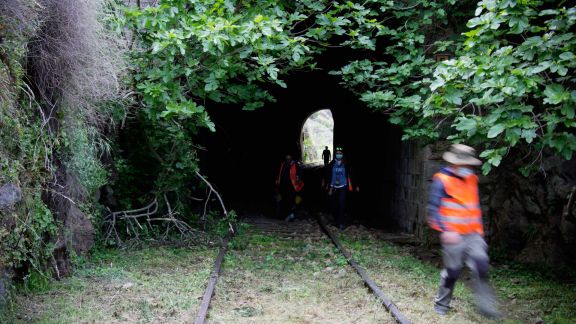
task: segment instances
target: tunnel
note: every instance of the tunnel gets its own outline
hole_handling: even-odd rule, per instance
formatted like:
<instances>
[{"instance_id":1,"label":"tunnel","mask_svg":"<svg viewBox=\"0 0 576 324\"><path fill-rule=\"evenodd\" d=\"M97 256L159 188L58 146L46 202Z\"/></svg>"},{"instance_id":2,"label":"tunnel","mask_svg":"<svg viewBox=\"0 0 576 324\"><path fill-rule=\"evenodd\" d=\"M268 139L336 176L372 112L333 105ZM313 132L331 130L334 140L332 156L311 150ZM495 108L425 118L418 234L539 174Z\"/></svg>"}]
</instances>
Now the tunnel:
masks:
<instances>
[{"instance_id":1,"label":"tunnel","mask_svg":"<svg viewBox=\"0 0 576 324\"><path fill-rule=\"evenodd\" d=\"M400 225L393 215L393 201L396 195L397 170L402 152L401 131L389 123L385 115L368 109L356 96L339 84L340 77L328 74L328 68L318 70L293 73L286 78L287 88L274 87L269 90L277 100L256 111L244 111L235 106L209 106L209 113L217 128L217 132L202 135L201 140L206 149L201 155L202 169L219 188L230 207L240 213L260 211L267 215L274 215L274 180L278 173L280 164L287 152L302 159L300 139L303 125L309 116L320 110L329 109L334 119L334 145L343 147L346 157L351 164L360 191L350 196L347 221L368 226L395 229ZM320 184L323 172L321 167L303 167L304 186L302 207L304 211L330 210L327 197Z\"/></svg>"}]
</instances>

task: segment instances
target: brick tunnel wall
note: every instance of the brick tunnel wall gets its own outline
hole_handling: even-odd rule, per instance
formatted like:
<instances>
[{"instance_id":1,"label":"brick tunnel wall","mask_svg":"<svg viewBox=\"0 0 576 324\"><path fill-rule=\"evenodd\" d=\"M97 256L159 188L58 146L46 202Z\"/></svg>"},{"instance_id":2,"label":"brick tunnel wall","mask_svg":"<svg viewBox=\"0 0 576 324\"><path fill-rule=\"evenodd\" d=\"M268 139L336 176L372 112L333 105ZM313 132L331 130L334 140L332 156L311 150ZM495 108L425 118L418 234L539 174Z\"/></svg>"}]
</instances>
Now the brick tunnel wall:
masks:
<instances>
[{"instance_id":1,"label":"brick tunnel wall","mask_svg":"<svg viewBox=\"0 0 576 324\"><path fill-rule=\"evenodd\" d=\"M397 184L395 196L392 203L392 210L393 216L400 230L411 233L424 240L428 238L429 231L426 219L426 209L428 197L428 191L434 174L445 165L441 157L442 154L450 144L440 143L425 146L421 143L416 141L404 141L402 144L400 157L397 162L396 184Z\"/></svg>"}]
</instances>

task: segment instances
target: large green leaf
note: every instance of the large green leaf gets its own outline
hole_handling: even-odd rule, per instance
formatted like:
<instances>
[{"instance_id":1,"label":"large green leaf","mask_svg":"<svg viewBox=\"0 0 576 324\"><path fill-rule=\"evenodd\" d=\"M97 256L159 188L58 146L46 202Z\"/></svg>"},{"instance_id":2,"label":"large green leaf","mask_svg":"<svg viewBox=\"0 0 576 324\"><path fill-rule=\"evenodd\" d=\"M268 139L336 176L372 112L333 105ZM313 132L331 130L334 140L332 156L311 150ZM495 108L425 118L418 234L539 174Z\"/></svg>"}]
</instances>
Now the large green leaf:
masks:
<instances>
[{"instance_id":1,"label":"large green leaf","mask_svg":"<svg viewBox=\"0 0 576 324\"><path fill-rule=\"evenodd\" d=\"M453 88L454 87L447 87L445 91L444 97L447 102L456 105L461 105L462 103L462 97L463 93L461 90Z\"/></svg>"},{"instance_id":2,"label":"large green leaf","mask_svg":"<svg viewBox=\"0 0 576 324\"><path fill-rule=\"evenodd\" d=\"M487 134L487 137L490 138L494 138L504 131L506 129L505 125L501 124L497 124L491 127L490 128Z\"/></svg>"},{"instance_id":3,"label":"large green leaf","mask_svg":"<svg viewBox=\"0 0 576 324\"><path fill-rule=\"evenodd\" d=\"M546 103L554 105L558 104L565 100L569 99L569 94L562 85L558 84L550 84L552 85L547 85L544 91L545 99L544 98L544 103Z\"/></svg>"}]
</instances>

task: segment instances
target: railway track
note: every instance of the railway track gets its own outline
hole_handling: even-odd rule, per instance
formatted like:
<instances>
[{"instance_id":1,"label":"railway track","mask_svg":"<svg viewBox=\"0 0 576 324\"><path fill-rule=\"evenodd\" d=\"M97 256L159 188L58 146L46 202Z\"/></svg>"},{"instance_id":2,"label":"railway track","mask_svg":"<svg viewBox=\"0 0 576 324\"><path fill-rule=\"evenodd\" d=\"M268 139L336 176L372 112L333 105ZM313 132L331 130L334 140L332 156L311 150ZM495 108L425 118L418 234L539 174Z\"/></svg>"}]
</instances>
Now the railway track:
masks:
<instances>
[{"instance_id":1,"label":"railway track","mask_svg":"<svg viewBox=\"0 0 576 324\"><path fill-rule=\"evenodd\" d=\"M317 243L322 240L328 238L334 245L358 275L363 281L365 285L373 294L379 298L380 302L394 319L397 323L406 324L410 322L395 305L391 299L386 295L368 275L366 271L353 259L350 253L343 246L331 228L326 223L322 215L318 215L315 219L311 218L288 223L281 220L267 218L261 215L253 214L246 217L241 221L251 225L247 235L263 234L274 237L279 240L290 240L299 239ZM211 301L226 251L229 239L227 236L223 241L220 251L216 260L214 268L208 284L196 319L194 324L201 324L205 323ZM388 235L390 241L406 242L410 239L404 236L392 235Z\"/></svg>"}]
</instances>

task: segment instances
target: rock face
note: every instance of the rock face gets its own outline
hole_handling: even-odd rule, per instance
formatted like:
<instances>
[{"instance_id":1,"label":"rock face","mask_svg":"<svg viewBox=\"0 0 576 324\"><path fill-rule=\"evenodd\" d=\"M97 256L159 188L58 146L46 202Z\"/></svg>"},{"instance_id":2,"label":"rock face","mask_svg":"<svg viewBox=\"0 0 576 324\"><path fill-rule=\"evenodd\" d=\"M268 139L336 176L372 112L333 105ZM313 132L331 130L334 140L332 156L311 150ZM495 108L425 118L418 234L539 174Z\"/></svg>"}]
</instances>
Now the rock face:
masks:
<instances>
[{"instance_id":1,"label":"rock face","mask_svg":"<svg viewBox=\"0 0 576 324\"><path fill-rule=\"evenodd\" d=\"M22 199L22 193L19 187L11 183L8 183L0 187L0 209L11 207Z\"/></svg>"},{"instance_id":2,"label":"rock face","mask_svg":"<svg viewBox=\"0 0 576 324\"><path fill-rule=\"evenodd\" d=\"M9 291L8 291L11 284L11 277L8 272L3 265L0 264L0 310L5 306L8 300L8 295Z\"/></svg>"},{"instance_id":3,"label":"rock face","mask_svg":"<svg viewBox=\"0 0 576 324\"><path fill-rule=\"evenodd\" d=\"M71 272L70 254L82 255L89 251L94 243L95 230L90 220L78 207L76 202L82 202L85 198L84 191L74 176L66 172L65 167L60 166L57 176L59 182L64 184L58 193L50 195L47 199L56 220L63 224L56 239L54 255L58 269L57 276L66 276Z\"/></svg>"},{"instance_id":4,"label":"rock face","mask_svg":"<svg viewBox=\"0 0 576 324\"><path fill-rule=\"evenodd\" d=\"M480 177L481 202L486 233L491 249L498 249L500 253L525 263L545 263L551 265L565 265L576 260L576 181L576 157L569 161L553 156L544 157L541 172L525 177L519 174L513 157L508 157L499 168L486 177ZM433 175L445 164L440 156L448 147L449 143L437 143L433 145L424 146L414 142L404 142L399 163L394 213L401 228L427 241L436 237L428 228L426 220L426 207L429 187ZM572 196L572 206L568 203Z\"/></svg>"},{"instance_id":5,"label":"rock face","mask_svg":"<svg viewBox=\"0 0 576 324\"><path fill-rule=\"evenodd\" d=\"M76 205L71 204L66 214L66 218L64 226L64 230L70 232L70 240L71 246L76 254L80 255L88 252L94 243L95 230L91 222L87 217Z\"/></svg>"},{"instance_id":6,"label":"rock face","mask_svg":"<svg viewBox=\"0 0 576 324\"><path fill-rule=\"evenodd\" d=\"M22 193L20 188L16 185L11 183L7 183L0 187L0 211L7 212L0 214L0 228L11 231L15 225L15 219L10 216L9 210L22 199ZM8 300L9 288L11 286L12 280L11 269L7 268L2 264L0 262L0 311L4 307Z\"/></svg>"},{"instance_id":7,"label":"rock face","mask_svg":"<svg viewBox=\"0 0 576 324\"><path fill-rule=\"evenodd\" d=\"M557 157L549 157L544 160L542 172L526 178L515 172L513 165L503 167L481 181L481 190L486 197L483 201L483 207L485 214L489 218L488 223L491 240L518 261L528 263L545 263L553 265L562 265L574 259L576 247L575 240L576 211L574 207L566 209L570 195L573 195L576 182L571 174L575 169L569 167L574 161L565 161Z\"/></svg>"}]
</instances>

